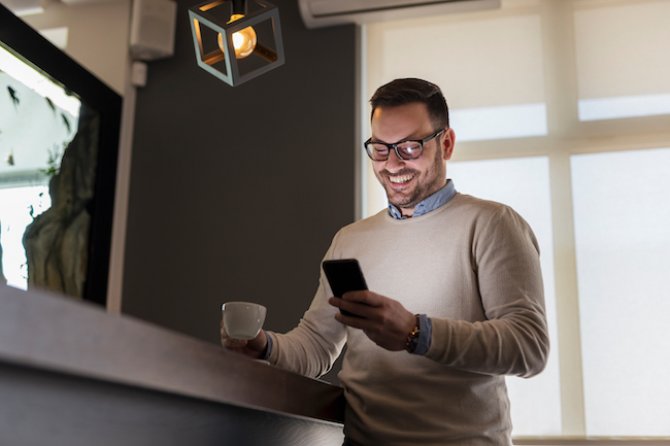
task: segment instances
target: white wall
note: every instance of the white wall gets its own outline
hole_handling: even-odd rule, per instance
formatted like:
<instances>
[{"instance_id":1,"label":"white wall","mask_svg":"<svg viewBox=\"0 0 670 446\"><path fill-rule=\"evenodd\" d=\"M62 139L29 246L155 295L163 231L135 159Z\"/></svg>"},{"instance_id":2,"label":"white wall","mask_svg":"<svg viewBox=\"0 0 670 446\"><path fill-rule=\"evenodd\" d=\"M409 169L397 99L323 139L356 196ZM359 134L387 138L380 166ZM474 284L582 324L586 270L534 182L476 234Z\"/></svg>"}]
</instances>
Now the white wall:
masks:
<instances>
[{"instance_id":1,"label":"white wall","mask_svg":"<svg viewBox=\"0 0 670 446\"><path fill-rule=\"evenodd\" d=\"M63 50L70 56L94 74L119 94L123 96L125 92L127 75L130 19L131 15L131 0L111 0L88 3L67 5L59 2L48 2L44 13L25 16L21 18L36 29L41 30L60 27L68 27L67 45Z\"/></svg>"}]
</instances>

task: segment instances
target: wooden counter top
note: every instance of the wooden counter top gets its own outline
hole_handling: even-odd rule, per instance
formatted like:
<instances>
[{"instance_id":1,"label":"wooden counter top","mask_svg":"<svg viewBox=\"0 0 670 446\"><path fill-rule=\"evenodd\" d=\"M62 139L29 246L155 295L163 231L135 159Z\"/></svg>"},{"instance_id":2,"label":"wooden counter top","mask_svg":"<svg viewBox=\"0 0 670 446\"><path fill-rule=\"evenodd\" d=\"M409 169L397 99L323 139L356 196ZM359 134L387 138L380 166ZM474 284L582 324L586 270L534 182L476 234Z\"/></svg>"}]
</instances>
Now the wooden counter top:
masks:
<instances>
[{"instance_id":1,"label":"wooden counter top","mask_svg":"<svg viewBox=\"0 0 670 446\"><path fill-rule=\"evenodd\" d=\"M0 362L131 386L297 417L305 417L335 423L343 422L344 400L341 388L324 382L307 378L226 351L219 347L130 317L108 314L98 306L43 292L26 292L6 286L0 286Z\"/></svg>"}]
</instances>

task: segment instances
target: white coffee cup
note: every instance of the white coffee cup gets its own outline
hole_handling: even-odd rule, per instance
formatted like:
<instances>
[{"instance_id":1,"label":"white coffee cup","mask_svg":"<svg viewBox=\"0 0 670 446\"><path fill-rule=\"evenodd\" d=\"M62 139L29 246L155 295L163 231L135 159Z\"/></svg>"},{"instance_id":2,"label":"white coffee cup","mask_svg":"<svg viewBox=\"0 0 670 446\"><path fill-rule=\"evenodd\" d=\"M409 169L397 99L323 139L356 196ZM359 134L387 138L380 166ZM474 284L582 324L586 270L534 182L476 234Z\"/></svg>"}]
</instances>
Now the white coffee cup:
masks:
<instances>
[{"instance_id":1,"label":"white coffee cup","mask_svg":"<svg viewBox=\"0 0 670 446\"><path fill-rule=\"evenodd\" d=\"M224 328L229 337L233 339L246 340L254 339L260 331L263 325L267 311L265 306L249 302L227 302L222 305L222 313Z\"/></svg>"}]
</instances>

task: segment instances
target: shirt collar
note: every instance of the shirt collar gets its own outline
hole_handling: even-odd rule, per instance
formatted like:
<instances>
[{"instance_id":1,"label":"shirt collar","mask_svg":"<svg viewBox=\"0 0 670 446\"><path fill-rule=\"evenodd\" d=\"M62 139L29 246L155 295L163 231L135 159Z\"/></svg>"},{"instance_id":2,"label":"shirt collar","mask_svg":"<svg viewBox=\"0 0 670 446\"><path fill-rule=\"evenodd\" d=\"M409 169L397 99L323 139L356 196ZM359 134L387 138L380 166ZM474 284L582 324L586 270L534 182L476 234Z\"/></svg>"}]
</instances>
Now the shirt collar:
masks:
<instances>
[{"instance_id":1,"label":"shirt collar","mask_svg":"<svg viewBox=\"0 0 670 446\"><path fill-rule=\"evenodd\" d=\"M418 217L437 209L447 203L456 193L454 182L450 179L448 179L444 187L434 193L418 203L414 210L412 218ZM398 220L407 219L408 217L402 215L401 210L389 202L388 209L389 215L393 218Z\"/></svg>"}]
</instances>

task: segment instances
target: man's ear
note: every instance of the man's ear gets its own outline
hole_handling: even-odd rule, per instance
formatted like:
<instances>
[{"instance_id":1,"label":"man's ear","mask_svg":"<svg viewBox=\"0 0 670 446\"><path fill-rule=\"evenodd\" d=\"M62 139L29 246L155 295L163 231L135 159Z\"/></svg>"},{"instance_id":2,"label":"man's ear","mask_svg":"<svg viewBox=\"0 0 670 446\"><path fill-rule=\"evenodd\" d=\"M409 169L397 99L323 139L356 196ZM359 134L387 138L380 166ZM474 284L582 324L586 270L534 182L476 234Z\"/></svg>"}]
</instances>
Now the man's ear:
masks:
<instances>
[{"instance_id":1,"label":"man's ear","mask_svg":"<svg viewBox=\"0 0 670 446\"><path fill-rule=\"evenodd\" d=\"M442 140L443 160L449 160L452 156L454 150L455 142L455 134L452 128L448 128L445 133Z\"/></svg>"}]
</instances>

